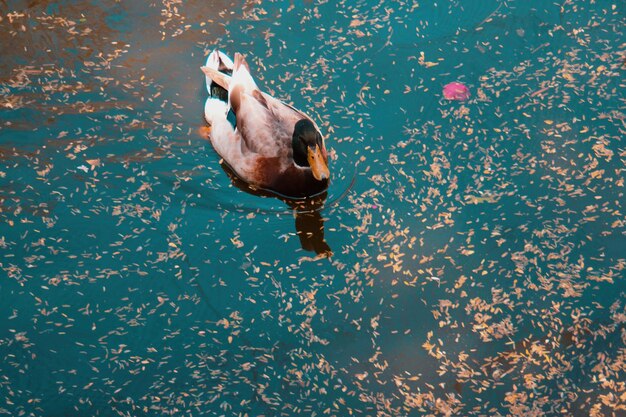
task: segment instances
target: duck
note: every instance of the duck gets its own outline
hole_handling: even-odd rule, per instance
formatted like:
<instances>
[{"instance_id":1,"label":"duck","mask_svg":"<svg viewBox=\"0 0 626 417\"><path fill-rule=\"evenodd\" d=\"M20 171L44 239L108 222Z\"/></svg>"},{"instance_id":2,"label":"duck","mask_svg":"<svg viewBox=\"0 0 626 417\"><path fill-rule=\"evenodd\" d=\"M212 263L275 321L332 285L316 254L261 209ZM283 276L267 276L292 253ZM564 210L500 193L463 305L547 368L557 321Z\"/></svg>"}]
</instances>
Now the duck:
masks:
<instances>
[{"instance_id":1,"label":"duck","mask_svg":"<svg viewBox=\"0 0 626 417\"><path fill-rule=\"evenodd\" d=\"M205 66L200 67L206 77L209 95L204 108L204 116L210 127L209 139L214 149L237 176L250 185L291 198L307 198L327 191L330 179L328 156L324 138L315 122L303 112L260 90L252 76L245 58L241 53L236 53L233 60L219 50L215 50L208 56ZM235 117L235 126L227 119L231 109Z\"/></svg>"}]
</instances>

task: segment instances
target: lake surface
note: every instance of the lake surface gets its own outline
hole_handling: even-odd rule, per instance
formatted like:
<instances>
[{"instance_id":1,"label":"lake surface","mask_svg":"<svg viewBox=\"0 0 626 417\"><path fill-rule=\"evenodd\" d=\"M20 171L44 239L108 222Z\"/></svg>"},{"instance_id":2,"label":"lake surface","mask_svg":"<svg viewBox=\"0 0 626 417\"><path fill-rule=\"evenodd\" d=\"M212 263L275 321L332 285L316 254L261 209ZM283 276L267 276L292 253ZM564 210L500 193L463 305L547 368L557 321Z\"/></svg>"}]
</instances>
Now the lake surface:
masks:
<instances>
[{"instance_id":1,"label":"lake surface","mask_svg":"<svg viewBox=\"0 0 626 417\"><path fill-rule=\"evenodd\" d=\"M626 151L626 2L441 1L437 2L188 1L123 2L85 1L7 1L0 8L0 416L231 416L370 415L384 416L625 415L626 228L624 186ZM333 181L325 197L304 209L276 198L256 194L229 176L208 141L202 111L207 92L201 66L212 49L244 53L261 88L313 116L326 136ZM472 96L465 102L443 99L443 86L454 81L468 85Z\"/></svg>"}]
</instances>

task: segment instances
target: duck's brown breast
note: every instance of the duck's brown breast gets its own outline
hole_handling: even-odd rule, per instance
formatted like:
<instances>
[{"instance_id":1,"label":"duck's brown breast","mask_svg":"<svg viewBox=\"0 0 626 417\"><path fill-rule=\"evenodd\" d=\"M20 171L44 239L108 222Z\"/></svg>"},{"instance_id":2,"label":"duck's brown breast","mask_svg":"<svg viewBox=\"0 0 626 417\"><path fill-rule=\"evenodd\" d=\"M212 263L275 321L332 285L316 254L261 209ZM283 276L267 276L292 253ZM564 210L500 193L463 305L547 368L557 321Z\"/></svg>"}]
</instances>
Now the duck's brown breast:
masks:
<instances>
[{"instance_id":1,"label":"duck's brown breast","mask_svg":"<svg viewBox=\"0 0 626 417\"><path fill-rule=\"evenodd\" d=\"M273 182L266 187L288 197L306 197L318 194L328 188L328 180L319 181L314 178L310 170L298 168L294 165L290 165L285 169L276 173L277 175L273 178Z\"/></svg>"}]
</instances>

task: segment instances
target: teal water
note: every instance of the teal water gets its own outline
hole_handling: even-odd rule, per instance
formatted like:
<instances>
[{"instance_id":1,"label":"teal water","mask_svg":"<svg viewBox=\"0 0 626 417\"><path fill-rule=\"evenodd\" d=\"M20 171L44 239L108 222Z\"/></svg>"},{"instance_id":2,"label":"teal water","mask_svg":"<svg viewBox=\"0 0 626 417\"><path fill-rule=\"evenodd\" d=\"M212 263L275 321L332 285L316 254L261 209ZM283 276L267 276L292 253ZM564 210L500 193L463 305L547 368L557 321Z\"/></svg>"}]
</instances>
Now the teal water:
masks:
<instances>
[{"instance_id":1,"label":"teal water","mask_svg":"<svg viewBox=\"0 0 626 417\"><path fill-rule=\"evenodd\" d=\"M624 216L626 3L618 2L445 1L429 4L406 2L157 1L148 2L82 1L10 1L0 6L0 416L378 415L385 416L623 415L626 406L624 381L626 222ZM207 140L202 111L207 91L199 68L214 47L245 54L261 88L311 114L322 128L331 154L332 183L320 209L295 214L283 200L254 194L229 178ZM473 94L468 102L446 101L441 88L453 80L466 84Z\"/></svg>"}]
</instances>

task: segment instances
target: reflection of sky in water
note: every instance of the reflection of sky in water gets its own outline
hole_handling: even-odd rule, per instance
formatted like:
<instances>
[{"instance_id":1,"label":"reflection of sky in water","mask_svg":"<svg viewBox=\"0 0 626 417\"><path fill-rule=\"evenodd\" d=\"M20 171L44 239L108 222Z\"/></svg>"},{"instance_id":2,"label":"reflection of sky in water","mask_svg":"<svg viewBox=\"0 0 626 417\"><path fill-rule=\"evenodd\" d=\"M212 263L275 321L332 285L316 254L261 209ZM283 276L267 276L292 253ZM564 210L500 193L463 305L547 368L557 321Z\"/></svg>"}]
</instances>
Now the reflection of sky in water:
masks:
<instances>
[{"instance_id":1,"label":"reflection of sky in water","mask_svg":"<svg viewBox=\"0 0 626 417\"><path fill-rule=\"evenodd\" d=\"M203 3L17 2L0 5L3 58L0 62L0 294L5 301L0 308L0 413L11 415L202 415L307 415L312 413L336 415L461 415L610 413L623 407L623 331L624 225L623 206L624 134L624 4L601 1L541 5L519 1L446 2L430 5L363 1L347 4L304 2ZM203 134L202 108L206 91L199 67L213 46L246 53L261 87L317 117L331 149L333 182L320 217L297 219L282 200L245 193L227 176ZM332 258L318 258L296 233L304 229L313 237L321 219ZM441 87L454 80L468 85L473 96L467 103L443 101Z\"/></svg>"}]
</instances>

